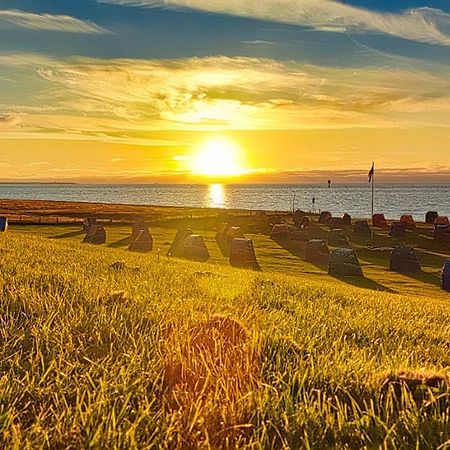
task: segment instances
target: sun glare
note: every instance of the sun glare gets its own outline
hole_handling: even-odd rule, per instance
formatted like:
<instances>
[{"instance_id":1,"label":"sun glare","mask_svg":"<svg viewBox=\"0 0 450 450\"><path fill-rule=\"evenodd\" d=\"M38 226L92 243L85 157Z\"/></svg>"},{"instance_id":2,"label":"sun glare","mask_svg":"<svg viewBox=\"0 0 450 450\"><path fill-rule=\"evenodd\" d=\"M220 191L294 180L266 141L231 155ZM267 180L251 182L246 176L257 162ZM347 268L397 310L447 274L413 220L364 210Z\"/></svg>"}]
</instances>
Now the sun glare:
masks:
<instances>
[{"instance_id":1,"label":"sun glare","mask_svg":"<svg viewBox=\"0 0 450 450\"><path fill-rule=\"evenodd\" d=\"M192 171L199 175L214 177L221 177L236 176L244 173L242 165L242 149L234 142L224 138L216 138L205 141L201 146L198 152L194 157Z\"/></svg>"}]
</instances>

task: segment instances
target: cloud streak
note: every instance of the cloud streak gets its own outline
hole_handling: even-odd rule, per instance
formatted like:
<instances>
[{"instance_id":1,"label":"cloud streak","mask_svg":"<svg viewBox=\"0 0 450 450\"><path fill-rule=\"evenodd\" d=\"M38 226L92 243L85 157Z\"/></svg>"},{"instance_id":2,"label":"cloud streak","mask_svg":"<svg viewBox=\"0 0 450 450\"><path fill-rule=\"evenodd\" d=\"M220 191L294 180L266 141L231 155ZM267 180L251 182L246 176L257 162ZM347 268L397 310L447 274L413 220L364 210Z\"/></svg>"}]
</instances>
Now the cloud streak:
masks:
<instances>
[{"instance_id":1,"label":"cloud streak","mask_svg":"<svg viewBox=\"0 0 450 450\"><path fill-rule=\"evenodd\" d=\"M91 22L85 21L66 15L38 14L20 10L9 9L7 10L0 10L0 28L10 27L12 26L31 30L87 34L104 34L109 32L107 30Z\"/></svg>"},{"instance_id":2,"label":"cloud streak","mask_svg":"<svg viewBox=\"0 0 450 450\"><path fill-rule=\"evenodd\" d=\"M206 12L233 15L308 27L321 31L342 33L346 32L357 33L379 33L413 41L450 46L450 15L441 10L424 7L407 10L401 13L380 13L330 0L206 0L97 0L103 3L107 3L143 7L162 7L192 9Z\"/></svg>"},{"instance_id":3,"label":"cloud streak","mask_svg":"<svg viewBox=\"0 0 450 450\"><path fill-rule=\"evenodd\" d=\"M133 121L152 121L244 128L275 127L283 126L288 128L326 126L338 127L388 124L390 113L416 113L449 110L450 80L448 76L418 71L382 68L349 69L280 62L268 59L234 57L208 57L176 60L113 60L107 61L89 60L61 63L38 69L39 76L62 91L61 106L88 114L105 114Z\"/></svg>"},{"instance_id":4,"label":"cloud streak","mask_svg":"<svg viewBox=\"0 0 450 450\"><path fill-rule=\"evenodd\" d=\"M388 68L339 68L277 61L263 58L225 57L190 58L175 60L92 59L84 58L55 59L35 54L0 54L0 70L11 71L10 76L34 76L29 82L39 86L32 97L20 93L13 104L0 103L0 124L2 123L2 137L17 136L35 138L38 133L47 138L52 135L57 139L78 139L111 141L146 145L145 131L156 130L292 130L413 127L432 126L447 127L450 110L450 76L447 68L432 72L417 69L413 70ZM5 119L11 117L21 118L14 121Z\"/></svg>"}]
</instances>

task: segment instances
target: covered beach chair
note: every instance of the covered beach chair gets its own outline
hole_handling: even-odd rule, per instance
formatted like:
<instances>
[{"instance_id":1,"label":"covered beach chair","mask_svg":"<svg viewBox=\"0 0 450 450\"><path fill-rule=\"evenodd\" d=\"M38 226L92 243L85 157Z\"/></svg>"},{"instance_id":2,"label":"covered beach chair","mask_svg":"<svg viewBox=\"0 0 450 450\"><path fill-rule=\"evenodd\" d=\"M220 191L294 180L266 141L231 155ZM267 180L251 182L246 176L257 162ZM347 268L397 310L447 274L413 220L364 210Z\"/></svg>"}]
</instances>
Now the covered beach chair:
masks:
<instances>
[{"instance_id":1,"label":"covered beach chair","mask_svg":"<svg viewBox=\"0 0 450 450\"><path fill-rule=\"evenodd\" d=\"M0 232L7 232L8 228L8 218L6 217L0 217Z\"/></svg>"},{"instance_id":2,"label":"covered beach chair","mask_svg":"<svg viewBox=\"0 0 450 450\"><path fill-rule=\"evenodd\" d=\"M241 238L241 239L245 238L245 236L243 230L239 227L232 226L230 227L229 227L226 233L226 242L228 247L230 247L232 243L233 240L236 239Z\"/></svg>"},{"instance_id":3,"label":"covered beach chair","mask_svg":"<svg viewBox=\"0 0 450 450\"><path fill-rule=\"evenodd\" d=\"M86 232L88 231L91 226L98 225L97 218L92 216L85 218L83 222L83 231Z\"/></svg>"},{"instance_id":4,"label":"covered beach chair","mask_svg":"<svg viewBox=\"0 0 450 450\"><path fill-rule=\"evenodd\" d=\"M353 227L353 231L354 233L363 235L370 236L371 232L370 226L366 220L358 220L360 221L356 221Z\"/></svg>"},{"instance_id":5,"label":"covered beach chair","mask_svg":"<svg viewBox=\"0 0 450 450\"><path fill-rule=\"evenodd\" d=\"M347 213L344 213L343 217L342 217L341 221L343 225L347 225L347 226L351 225L352 220L351 216Z\"/></svg>"},{"instance_id":6,"label":"covered beach chair","mask_svg":"<svg viewBox=\"0 0 450 450\"><path fill-rule=\"evenodd\" d=\"M416 224L412 216L413 215L405 214L401 216L400 221L400 222L405 224L407 229L414 229L416 226Z\"/></svg>"},{"instance_id":7,"label":"covered beach chair","mask_svg":"<svg viewBox=\"0 0 450 450\"><path fill-rule=\"evenodd\" d=\"M286 224L275 224L272 229L272 231L270 235L270 238L274 240L288 240L290 236L290 234L296 231L298 231L297 228L292 225Z\"/></svg>"},{"instance_id":8,"label":"covered beach chair","mask_svg":"<svg viewBox=\"0 0 450 450\"><path fill-rule=\"evenodd\" d=\"M182 245L183 251L183 257L192 260L196 261L205 262L211 257L202 236L198 235L191 234L185 238Z\"/></svg>"},{"instance_id":9,"label":"covered beach chair","mask_svg":"<svg viewBox=\"0 0 450 450\"><path fill-rule=\"evenodd\" d=\"M434 236L433 236L435 241L444 242L450 242L450 226L448 225L436 225L434 229Z\"/></svg>"},{"instance_id":10,"label":"covered beach chair","mask_svg":"<svg viewBox=\"0 0 450 450\"><path fill-rule=\"evenodd\" d=\"M319 224L328 224L328 223L332 218L332 217L331 213L327 211L324 211L320 213L320 215L318 221Z\"/></svg>"},{"instance_id":11,"label":"covered beach chair","mask_svg":"<svg viewBox=\"0 0 450 450\"><path fill-rule=\"evenodd\" d=\"M305 216L301 219L301 220L298 226L300 228L298 229L304 230L310 227L311 221L309 217Z\"/></svg>"},{"instance_id":12,"label":"covered beach chair","mask_svg":"<svg viewBox=\"0 0 450 450\"><path fill-rule=\"evenodd\" d=\"M147 226L144 221L145 220L139 219L138 219L134 221L132 225L132 233L131 240L134 241L137 237L139 235L140 231L149 231Z\"/></svg>"},{"instance_id":13,"label":"covered beach chair","mask_svg":"<svg viewBox=\"0 0 450 450\"><path fill-rule=\"evenodd\" d=\"M388 227L387 221L386 220L384 214L378 213L376 214L374 214L372 218L372 223L374 227L383 229L387 229Z\"/></svg>"},{"instance_id":14,"label":"covered beach chair","mask_svg":"<svg viewBox=\"0 0 450 450\"><path fill-rule=\"evenodd\" d=\"M83 241L85 243L101 245L99 244L105 244L106 242L106 232L103 226L101 225L91 225L89 229L88 229Z\"/></svg>"},{"instance_id":15,"label":"covered beach chair","mask_svg":"<svg viewBox=\"0 0 450 450\"><path fill-rule=\"evenodd\" d=\"M425 222L428 224L434 224L437 217L439 217L439 216L438 212L434 211L429 211L426 213Z\"/></svg>"},{"instance_id":16,"label":"covered beach chair","mask_svg":"<svg viewBox=\"0 0 450 450\"><path fill-rule=\"evenodd\" d=\"M237 238L232 241L230 249L230 254L229 259L231 266L235 267L246 268L256 270L261 270L255 254L253 243L251 239Z\"/></svg>"},{"instance_id":17,"label":"covered beach chair","mask_svg":"<svg viewBox=\"0 0 450 450\"><path fill-rule=\"evenodd\" d=\"M306 246L305 260L313 263L324 264L328 263L330 252L327 244L325 240L316 239L316 240L309 240Z\"/></svg>"},{"instance_id":18,"label":"covered beach chair","mask_svg":"<svg viewBox=\"0 0 450 450\"><path fill-rule=\"evenodd\" d=\"M406 226L405 222L396 222L391 225L391 228L389 232L389 235L394 238L400 238L405 237L406 233Z\"/></svg>"},{"instance_id":19,"label":"covered beach chair","mask_svg":"<svg viewBox=\"0 0 450 450\"><path fill-rule=\"evenodd\" d=\"M167 253L167 256L182 257L183 255L183 243L186 237L192 235L193 231L189 228L183 228L178 230L174 239Z\"/></svg>"},{"instance_id":20,"label":"covered beach chair","mask_svg":"<svg viewBox=\"0 0 450 450\"><path fill-rule=\"evenodd\" d=\"M128 250L131 251L144 253L151 252L153 248L153 238L149 231L147 227L145 227L137 232L136 236L129 245Z\"/></svg>"},{"instance_id":21,"label":"covered beach chair","mask_svg":"<svg viewBox=\"0 0 450 450\"><path fill-rule=\"evenodd\" d=\"M355 251L351 249L345 249L341 248L333 251L331 254L329 259L328 274L334 276L338 277L353 276L362 277L363 273L358 259Z\"/></svg>"},{"instance_id":22,"label":"covered beach chair","mask_svg":"<svg viewBox=\"0 0 450 450\"><path fill-rule=\"evenodd\" d=\"M296 242L301 243L309 241L309 239L308 235L306 231L296 230L297 231L292 231L289 235L288 239L292 242Z\"/></svg>"},{"instance_id":23,"label":"covered beach chair","mask_svg":"<svg viewBox=\"0 0 450 450\"><path fill-rule=\"evenodd\" d=\"M306 214L305 212L300 210L296 210L293 215L293 222L296 227L299 227L302 220L305 216Z\"/></svg>"},{"instance_id":24,"label":"covered beach chair","mask_svg":"<svg viewBox=\"0 0 450 450\"><path fill-rule=\"evenodd\" d=\"M337 217L332 217L330 221L328 223L329 228L332 229L341 229L343 225L342 220L341 218Z\"/></svg>"},{"instance_id":25,"label":"covered beach chair","mask_svg":"<svg viewBox=\"0 0 450 450\"><path fill-rule=\"evenodd\" d=\"M350 244L343 230L341 229L334 229L330 231L328 238L328 245L335 246L339 246L346 245Z\"/></svg>"},{"instance_id":26,"label":"covered beach chair","mask_svg":"<svg viewBox=\"0 0 450 450\"><path fill-rule=\"evenodd\" d=\"M397 247L391 252L389 270L402 273L413 273L421 271L421 266L416 254L413 248L405 246L401 247Z\"/></svg>"},{"instance_id":27,"label":"covered beach chair","mask_svg":"<svg viewBox=\"0 0 450 450\"><path fill-rule=\"evenodd\" d=\"M449 220L447 216L438 216L435 220L434 224L437 225L450 225L450 224Z\"/></svg>"},{"instance_id":28,"label":"covered beach chair","mask_svg":"<svg viewBox=\"0 0 450 450\"><path fill-rule=\"evenodd\" d=\"M442 289L448 292L450 292L450 260L446 260L444 264L442 271L441 285Z\"/></svg>"}]
</instances>

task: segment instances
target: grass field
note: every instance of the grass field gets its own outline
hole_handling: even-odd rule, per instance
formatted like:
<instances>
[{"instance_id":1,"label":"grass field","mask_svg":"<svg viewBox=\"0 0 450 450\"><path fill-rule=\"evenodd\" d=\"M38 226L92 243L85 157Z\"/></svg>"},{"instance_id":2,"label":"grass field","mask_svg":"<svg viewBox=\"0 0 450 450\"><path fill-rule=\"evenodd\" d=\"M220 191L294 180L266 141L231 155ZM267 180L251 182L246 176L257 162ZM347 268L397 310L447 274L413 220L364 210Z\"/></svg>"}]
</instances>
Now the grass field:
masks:
<instances>
[{"instance_id":1,"label":"grass field","mask_svg":"<svg viewBox=\"0 0 450 450\"><path fill-rule=\"evenodd\" d=\"M323 281L340 284L350 284L369 289L408 295L431 297L447 300L450 295L440 289L440 275L444 260L450 257L450 248L446 250L430 248L431 244L426 241L422 248L416 250L422 264L422 272L417 274L398 274L388 270L390 248L399 242L386 237L382 232L378 232L377 237L380 249L370 250L360 238L355 238L351 232L347 231L347 235L352 237L351 246L356 249L365 274L364 278L350 278L336 279L327 275L325 267L318 267L304 260L303 250L293 249L271 240L267 235L253 232L245 234L254 241L257 256L263 271L293 275L308 281L313 274L319 282ZM84 236L79 226L67 225L14 225L11 232L33 234L67 242L81 242ZM180 226L190 226L194 231L203 235L211 256L209 264L229 265L228 258L223 256L215 240L216 231L213 223L200 228L196 220L181 222ZM154 241L154 249L163 259L176 233L176 227L151 226L151 231ZM107 237L107 248L127 248L130 241L130 225L106 225ZM423 238L423 228L408 234L410 243L414 245ZM316 227L314 237L326 238L328 232L326 227Z\"/></svg>"},{"instance_id":2,"label":"grass field","mask_svg":"<svg viewBox=\"0 0 450 450\"><path fill-rule=\"evenodd\" d=\"M415 278L388 272L383 254L361 247L359 253L367 279L334 279L261 234L251 234L264 272L258 273L230 268L214 242L212 229L203 231L212 256L210 264L203 264L168 258L164 255L176 229L152 227L156 250L146 256L125 251L129 227L107 227L108 243L100 247L81 244L82 234L70 226L13 227L10 233L0 236L1 342L0 405L0 440L3 448L360 448L450 448L450 399L443 380L433 387L382 389L387 374L410 370L418 373L404 375L411 381L429 374L446 376L450 371L450 305L447 295L438 288L439 265L446 254L424 248L421 255L425 273Z\"/></svg>"}]
</instances>

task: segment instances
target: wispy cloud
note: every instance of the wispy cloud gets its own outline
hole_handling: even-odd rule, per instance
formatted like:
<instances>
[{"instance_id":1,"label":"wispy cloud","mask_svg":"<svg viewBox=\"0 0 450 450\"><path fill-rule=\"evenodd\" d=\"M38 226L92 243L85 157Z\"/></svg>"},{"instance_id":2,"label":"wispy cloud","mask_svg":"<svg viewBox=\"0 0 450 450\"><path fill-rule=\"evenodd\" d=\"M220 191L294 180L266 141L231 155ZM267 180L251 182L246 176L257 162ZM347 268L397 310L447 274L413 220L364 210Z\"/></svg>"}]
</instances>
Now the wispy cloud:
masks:
<instances>
[{"instance_id":1,"label":"wispy cloud","mask_svg":"<svg viewBox=\"0 0 450 450\"><path fill-rule=\"evenodd\" d=\"M91 22L82 20L71 16L65 15L39 14L20 10L10 9L6 10L0 10L0 28L7 26L13 26L33 30L71 33L100 34L108 33L107 30Z\"/></svg>"},{"instance_id":2,"label":"wispy cloud","mask_svg":"<svg viewBox=\"0 0 450 450\"><path fill-rule=\"evenodd\" d=\"M7 113L1 113L0 111L0 127L12 126L16 126L19 122L19 115L11 111Z\"/></svg>"},{"instance_id":3,"label":"wispy cloud","mask_svg":"<svg viewBox=\"0 0 450 450\"><path fill-rule=\"evenodd\" d=\"M389 113L420 113L425 109L438 111L449 110L450 77L416 70L335 68L293 63L283 63L268 59L248 58L209 57L174 60L112 60L108 61L90 60L70 61L39 69L38 74L54 87L62 87L59 105L88 114L108 115L132 121L209 125L231 128L274 128L378 126L389 124L398 125L398 121L389 117Z\"/></svg>"},{"instance_id":4,"label":"wispy cloud","mask_svg":"<svg viewBox=\"0 0 450 450\"><path fill-rule=\"evenodd\" d=\"M53 133L55 138L102 140L106 142L123 142L146 145L145 132L151 130L288 130L413 127L420 126L435 126L446 127L450 110L450 77L446 67L435 71L380 68L339 68L277 61L269 59L234 57L213 57L172 60L92 59L83 58L57 59L30 54L26 55L0 55L0 67L35 78L29 82L39 86L32 97L17 98L14 104L0 103L0 113L20 115L20 123L3 120L2 136L15 135L34 137L40 133L47 138Z\"/></svg>"},{"instance_id":5,"label":"wispy cloud","mask_svg":"<svg viewBox=\"0 0 450 450\"><path fill-rule=\"evenodd\" d=\"M272 41L262 40L247 40L242 42L244 43L242 44L251 45L273 45L276 43Z\"/></svg>"},{"instance_id":6,"label":"wispy cloud","mask_svg":"<svg viewBox=\"0 0 450 450\"><path fill-rule=\"evenodd\" d=\"M356 7L332 0L209 0L97 0L106 3L144 7L168 7L193 9L213 13L219 13L247 17L308 27L321 31L344 33L348 32L359 33L368 32L385 34L409 40L433 44L450 45L450 15L441 10L424 7L412 9L399 13L382 13Z\"/></svg>"}]
</instances>

